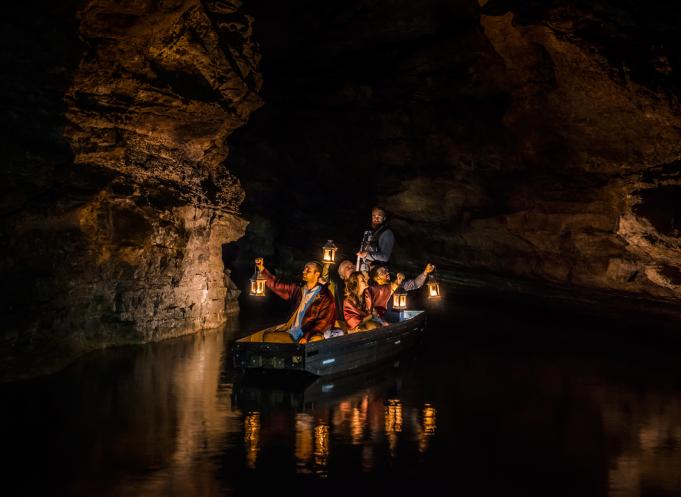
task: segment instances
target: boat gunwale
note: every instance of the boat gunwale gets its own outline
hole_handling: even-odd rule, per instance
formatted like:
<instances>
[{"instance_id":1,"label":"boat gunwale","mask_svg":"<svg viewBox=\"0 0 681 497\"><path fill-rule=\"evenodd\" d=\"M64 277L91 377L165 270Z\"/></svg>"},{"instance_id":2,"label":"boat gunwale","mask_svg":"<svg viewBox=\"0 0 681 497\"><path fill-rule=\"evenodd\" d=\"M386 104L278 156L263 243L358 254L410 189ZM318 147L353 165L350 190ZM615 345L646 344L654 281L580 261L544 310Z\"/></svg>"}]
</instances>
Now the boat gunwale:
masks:
<instances>
[{"instance_id":1,"label":"boat gunwale","mask_svg":"<svg viewBox=\"0 0 681 497\"><path fill-rule=\"evenodd\" d=\"M321 347L326 348L334 344L350 343L355 342L373 341L385 338L393 333L394 331L410 325L421 319L425 319L425 310L407 311L412 313L407 319L389 324L389 326L377 328L373 330L340 335L322 340L311 342L305 344L256 341L248 340L253 336L270 331L274 331L282 325L280 324L274 325L264 329L255 332L236 340L234 344L238 344L239 348L244 347L250 347L259 349L274 350L280 350L284 351L288 349L292 352L296 350L304 350L307 357L309 351L313 351L317 350Z\"/></svg>"}]
</instances>

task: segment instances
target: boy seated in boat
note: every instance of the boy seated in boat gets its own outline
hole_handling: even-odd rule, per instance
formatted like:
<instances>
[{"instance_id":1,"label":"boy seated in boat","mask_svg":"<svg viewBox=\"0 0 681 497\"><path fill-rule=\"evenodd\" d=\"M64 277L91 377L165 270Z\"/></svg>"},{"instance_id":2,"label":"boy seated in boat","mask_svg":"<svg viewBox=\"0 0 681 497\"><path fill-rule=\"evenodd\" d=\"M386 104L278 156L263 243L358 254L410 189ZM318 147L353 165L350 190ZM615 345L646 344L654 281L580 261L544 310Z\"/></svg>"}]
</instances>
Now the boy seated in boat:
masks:
<instances>
[{"instance_id":1,"label":"boy seated in boat","mask_svg":"<svg viewBox=\"0 0 681 497\"><path fill-rule=\"evenodd\" d=\"M368 331L388 324L380 318L375 310L371 308L366 308L366 302L364 298L364 293L368 286L366 276L361 272L353 271L345 281L345 285L343 307L343 315L348 329L348 333L353 333L361 331Z\"/></svg>"},{"instance_id":2,"label":"boy seated in boat","mask_svg":"<svg viewBox=\"0 0 681 497\"><path fill-rule=\"evenodd\" d=\"M364 292L365 309L374 309L381 318L385 315L390 298L394 292L403 283L405 276L401 273L397 273L395 281L391 282L390 273L387 267L382 265L377 265L371 268L370 274L371 282Z\"/></svg>"},{"instance_id":3,"label":"boy seated in boat","mask_svg":"<svg viewBox=\"0 0 681 497\"><path fill-rule=\"evenodd\" d=\"M366 308L373 307L378 313L381 318L385 318L388 311L391 307L391 302L390 298L394 292L401 285L406 292L421 289L428 276L436 267L432 264L428 263L422 273L412 279L405 280L405 275L402 273L397 273L395 281L391 283L389 269L385 266L373 266L370 272L371 282L365 293Z\"/></svg>"},{"instance_id":4,"label":"boy seated in boat","mask_svg":"<svg viewBox=\"0 0 681 497\"><path fill-rule=\"evenodd\" d=\"M334 298L326 285L318 284L322 270L322 265L315 261L307 262L302 273L303 284L287 283L279 280L266 269L262 257L255 260L257 268L265 278L265 283L268 288L280 297L291 302L294 310L289 320L276 331L268 333L268 336L263 338L267 341L296 341L302 344L323 339L324 332L330 329L334 323L336 314Z\"/></svg>"}]
</instances>

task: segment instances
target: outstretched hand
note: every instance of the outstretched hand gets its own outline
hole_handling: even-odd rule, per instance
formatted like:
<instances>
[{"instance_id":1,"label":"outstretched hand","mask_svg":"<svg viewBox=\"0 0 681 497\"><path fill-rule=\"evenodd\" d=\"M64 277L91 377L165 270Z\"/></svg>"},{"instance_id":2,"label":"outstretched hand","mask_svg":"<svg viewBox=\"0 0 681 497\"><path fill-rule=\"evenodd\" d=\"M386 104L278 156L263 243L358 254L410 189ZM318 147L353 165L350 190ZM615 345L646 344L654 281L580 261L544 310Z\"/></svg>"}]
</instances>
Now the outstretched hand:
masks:
<instances>
[{"instance_id":1,"label":"outstretched hand","mask_svg":"<svg viewBox=\"0 0 681 497\"><path fill-rule=\"evenodd\" d=\"M264 268L264 259L260 257L259 257L255 259L255 264L256 268L258 271L262 271Z\"/></svg>"},{"instance_id":2,"label":"outstretched hand","mask_svg":"<svg viewBox=\"0 0 681 497\"><path fill-rule=\"evenodd\" d=\"M435 270L436 268L436 266L430 263L427 263L427 264L424 271L425 274L429 274Z\"/></svg>"}]
</instances>

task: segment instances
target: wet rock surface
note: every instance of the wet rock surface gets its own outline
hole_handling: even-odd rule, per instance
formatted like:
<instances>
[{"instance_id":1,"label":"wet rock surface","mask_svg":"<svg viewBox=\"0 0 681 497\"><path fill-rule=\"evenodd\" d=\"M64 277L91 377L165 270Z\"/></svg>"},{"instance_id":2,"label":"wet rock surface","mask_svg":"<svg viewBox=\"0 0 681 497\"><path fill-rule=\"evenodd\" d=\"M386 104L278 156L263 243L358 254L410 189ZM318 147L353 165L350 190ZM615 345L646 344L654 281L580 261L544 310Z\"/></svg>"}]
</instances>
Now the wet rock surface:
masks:
<instances>
[{"instance_id":1,"label":"wet rock surface","mask_svg":"<svg viewBox=\"0 0 681 497\"><path fill-rule=\"evenodd\" d=\"M257 68L259 56L251 37L251 19L239 11L239 3L210 1L122 2L96 1L14 6L5 23L7 39L2 56L11 74L3 82L8 109L2 120L6 153L3 175L2 238L7 251L2 260L4 324L0 344L5 378L53 370L80 353L104 346L157 340L223 325L237 310L237 291L222 263L222 246L241 237L247 223L237 213L245 192L223 163L229 152L224 140L262 103L257 93L261 83Z\"/></svg>"},{"instance_id":2,"label":"wet rock surface","mask_svg":"<svg viewBox=\"0 0 681 497\"><path fill-rule=\"evenodd\" d=\"M596 301L604 295L675 302L681 297L678 193L681 149L679 9L666 2L518 1L466 1L371 2L358 0L321 6L302 0L273 11L266 1L248 4L258 22L254 31L262 47L265 107L256 113L252 122L231 137L233 165L247 192L246 209L256 220L242 245L251 252L264 251L284 264L299 264L294 254L312 250L326 238L337 237L346 256L356 251L372 204L381 203L389 209L398 241L395 265L415 269L428 259L438 263L441 275L461 284L497 286L499 280L518 281L516 288L534 284L577 294L592 291ZM271 198L287 208L273 214ZM254 174L247 164L259 164Z\"/></svg>"}]
</instances>

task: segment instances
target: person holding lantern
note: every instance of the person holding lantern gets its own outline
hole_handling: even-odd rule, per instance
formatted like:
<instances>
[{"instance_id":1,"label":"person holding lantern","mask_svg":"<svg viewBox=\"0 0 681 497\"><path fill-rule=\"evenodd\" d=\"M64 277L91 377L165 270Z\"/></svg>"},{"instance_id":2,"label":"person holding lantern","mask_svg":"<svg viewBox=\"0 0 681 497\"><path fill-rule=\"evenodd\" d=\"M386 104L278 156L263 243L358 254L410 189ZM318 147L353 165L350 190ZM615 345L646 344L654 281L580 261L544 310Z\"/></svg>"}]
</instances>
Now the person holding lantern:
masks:
<instances>
[{"instance_id":1,"label":"person holding lantern","mask_svg":"<svg viewBox=\"0 0 681 497\"><path fill-rule=\"evenodd\" d=\"M436 268L433 264L427 263L424 271L413 279L405 279L404 273L397 273L395 282L390 285L390 273L387 267L383 266L376 266L370 271L371 281L367 293L368 304L376 308L382 318L386 317L386 312L391 310L392 304L390 297L400 286L406 292L417 290L423 286L429 276ZM388 287L392 287L392 291L388 291Z\"/></svg>"},{"instance_id":2,"label":"person holding lantern","mask_svg":"<svg viewBox=\"0 0 681 497\"><path fill-rule=\"evenodd\" d=\"M424 284L428 278L431 273L435 270L435 265L427 263L424 271L414 278L406 280L402 283L402 288L407 292L420 289Z\"/></svg>"},{"instance_id":3,"label":"person holding lantern","mask_svg":"<svg viewBox=\"0 0 681 497\"><path fill-rule=\"evenodd\" d=\"M371 282L364 292L365 306L366 309L374 309L382 319L387 310L389 300L393 293L403 282L405 277L403 273L397 273L395 281L391 282L390 273L387 267L382 265L375 265L370 272Z\"/></svg>"},{"instance_id":4,"label":"person holding lantern","mask_svg":"<svg viewBox=\"0 0 681 497\"><path fill-rule=\"evenodd\" d=\"M294 310L289 320L276 331L268 334L265 341L295 341L302 344L312 341L322 340L325 332L333 326L336 315L334 298L326 285L321 285L319 281L322 271L322 265L314 260L306 263L302 273L303 284L290 283L282 282L266 269L262 258L257 258L255 262L256 268L264 278L266 287L282 298L291 302Z\"/></svg>"},{"instance_id":5,"label":"person holding lantern","mask_svg":"<svg viewBox=\"0 0 681 497\"><path fill-rule=\"evenodd\" d=\"M382 317L389 321L398 320L398 312L406 309L407 293L421 288L427 280L433 276L432 272L436 270L435 265L427 263L424 271L414 278L412 279L405 279L402 283L400 288L394 292L395 299L388 299L387 306L387 310ZM401 302L398 307L396 303L397 301ZM430 291L430 282L429 284L429 293Z\"/></svg>"},{"instance_id":6,"label":"person holding lantern","mask_svg":"<svg viewBox=\"0 0 681 497\"><path fill-rule=\"evenodd\" d=\"M375 309L367 308L364 293L368 286L366 276L361 272L353 271L345 281L345 285L343 307L343 314L348 333L353 333L361 331L368 331L388 324L382 320Z\"/></svg>"}]
</instances>

